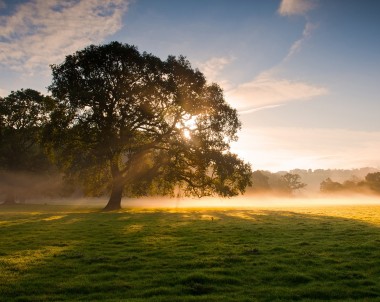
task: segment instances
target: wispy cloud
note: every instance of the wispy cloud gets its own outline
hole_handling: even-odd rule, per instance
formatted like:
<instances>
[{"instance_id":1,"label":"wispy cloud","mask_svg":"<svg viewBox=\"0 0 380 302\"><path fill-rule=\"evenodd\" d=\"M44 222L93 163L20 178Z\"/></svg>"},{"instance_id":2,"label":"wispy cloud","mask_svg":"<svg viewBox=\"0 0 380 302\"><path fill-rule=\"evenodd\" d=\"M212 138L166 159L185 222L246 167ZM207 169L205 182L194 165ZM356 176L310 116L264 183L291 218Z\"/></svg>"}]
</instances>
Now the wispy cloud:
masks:
<instances>
[{"instance_id":1,"label":"wispy cloud","mask_svg":"<svg viewBox=\"0 0 380 302\"><path fill-rule=\"evenodd\" d=\"M244 83L232 88L231 83L226 80L221 79L222 72L226 65L230 64L234 59L233 57L214 57L203 63L199 63L198 67L205 75L210 82L218 82L226 91L226 99L235 107L239 110L239 114L249 114L260 110L274 108L289 102L304 100L308 100L314 97L324 95L328 93L327 89L299 81L293 81L276 78L271 71L264 72L249 82Z\"/></svg>"},{"instance_id":2,"label":"wispy cloud","mask_svg":"<svg viewBox=\"0 0 380 302\"><path fill-rule=\"evenodd\" d=\"M316 5L315 1L309 0L282 0L279 8L278 11L279 14L284 16L297 15L304 15L316 7Z\"/></svg>"},{"instance_id":3,"label":"wispy cloud","mask_svg":"<svg viewBox=\"0 0 380 302\"><path fill-rule=\"evenodd\" d=\"M239 109L238 113L241 115L248 114L262 110L274 108L281 106L282 105L278 104L276 105L259 106L257 107L249 107L246 109Z\"/></svg>"},{"instance_id":4,"label":"wispy cloud","mask_svg":"<svg viewBox=\"0 0 380 302\"><path fill-rule=\"evenodd\" d=\"M221 73L225 67L233 62L235 58L231 56L224 56L222 57L213 57L208 60L204 62L198 63L197 66L201 72L205 75L206 79L210 82L218 82L224 89L228 89L230 85L229 82L220 78Z\"/></svg>"},{"instance_id":5,"label":"wispy cloud","mask_svg":"<svg viewBox=\"0 0 380 302\"><path fill-rule=\"evenodd\" d=\"M310 37L312 32L317 26L317 25L310 22L307 13L317 7L317 3L312 0L282 0L278 9L278 13L283 16L300 15L306 17L306 23L303 30L301 38L294 42L290 48L287 55L284 60L285 62L296 53L300 50L304 42Z\"/></svg>"},{"instance_id":6,"label":"wispy cloud","mask_svg":"<svg viewBox=\"0 0 380 302\"><path fill-rule=\"evenodd\" d=\"M253 80L242 84L231 90L226 93L227 100L239 109L243 113L247 113L259 110L259 109L272 108L285 103L303 100L308 100L315 97L327 94L328 92L326 88L313 85L299 81L292 81L285 79L279 79L268 73L262 73Z\"/></svg>"},{"instance_id":7,"label":"wispy cloud","mask_svg":"<svg viewBox=\"0 0 380 302\"><path fill-rule=\"evenodd\" d=\"M0 17L0 64L13 70L29 74L47 70L49 64L61 62L66 55L92 43L99 43L108 36L118 31L122 26L122 16L127 11L128 1L124 0L79 0L75 1L45 0L32 0L18 6L13 15Z\"/></svg>"},{"instance_id":8,"label":"wispy cloud","mask_svg":"<svg viewBox=\"0 0 380 302\"><path fill-rule=\"evenodd\" d=\"M310 22L307 22L305 25L301 38L294 42L290 48L287 55L284 60L285 61L287 60L295 54L300 51L301 48L304 42L310 37L312 32L312 31L318 26Z\"/></svg>"},{"instance_id":9,"label":"wispy cloud","mask_svg":"<svg viewBox=\"0 0 380 302\"><path fill-rule=\"evenodd\" d=\"M292 44L283 60L276 66L269 70L263 72L251 81L246 83L241 84L226 93L228 101L238 108L240 114L246 114L265 109L274 108L289 102L304 100L309 100L315 97L324 95L328 93L327 88L315 85L302 81L296 81L282 78L275 75L277 70L292 57L301 50L303 44L310 37L312 32L317 26L308 20L307 13L316 7L316 2L312 0L282 0L278 11L280 15L284 16L297 15L302 15L307 19L301 37Z\"/></svg>"},{"instance_id":10,"label":"wispy cloud","mask_svg":"<svg viewBox=\"0 0 380 302\"><path fill-rule=\"evenodd\" d=\"M233 88L228 86L226 94L227 100L238 109L240 114L249 114L261 110L274 108L285 104L291 102L310 99L327 94L328 90L327 88L308 83L304 81L296 80L291 80L276 76L276 72L292 57L301 50L302 46L307 39L309 39L313 31L318 26L308 20L307 13L316 7L316 0L282 0L278 11L281 16L300 15L306 17L306 23L302 32L302 36L292 44L287 53L280 63L268 70L262 72L251 81L241 84ZM214 68L210 68L215 74L220 72L224 66L218 69ZM215 65L211 63L217 63L217 59L209 62L211 67Z\"/></svg>"},{"instance_id":11,"label":"wispy cloud","mask_svg":"<svg viewBox=\"0 0 380 302\"><path fill-rule=\"evenodd\" d=\"M6 3L4 1L0 0L0 9L2 9L6 8Z\"/></svg>"}]
</instances>

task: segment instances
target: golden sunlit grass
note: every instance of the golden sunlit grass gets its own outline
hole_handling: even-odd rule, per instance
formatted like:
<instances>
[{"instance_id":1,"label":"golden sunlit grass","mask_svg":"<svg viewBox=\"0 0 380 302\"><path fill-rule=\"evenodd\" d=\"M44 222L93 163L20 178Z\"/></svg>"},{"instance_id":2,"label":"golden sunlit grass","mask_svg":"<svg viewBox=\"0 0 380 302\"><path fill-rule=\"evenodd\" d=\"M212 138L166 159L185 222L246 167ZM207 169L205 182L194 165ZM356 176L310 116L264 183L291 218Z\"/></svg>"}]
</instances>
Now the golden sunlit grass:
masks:
<instances>
[{"instance_id":1,"label":"golden sunlit grass","mask_svg":"<svg viewBox=\"0 0 380 302\"><path fill-rule=\"evenodd\" d=\"M97 300L118 301L322 301L330 300L343 301L379 301L380 295L380 206L373 205L281 207L233 209L229 208L207 209L198 208L186 209L127 209L113 213L102 213L96 208L27 205L0 208L0 297L5 301L93 301Z\"/></svg>"}]
</instances>

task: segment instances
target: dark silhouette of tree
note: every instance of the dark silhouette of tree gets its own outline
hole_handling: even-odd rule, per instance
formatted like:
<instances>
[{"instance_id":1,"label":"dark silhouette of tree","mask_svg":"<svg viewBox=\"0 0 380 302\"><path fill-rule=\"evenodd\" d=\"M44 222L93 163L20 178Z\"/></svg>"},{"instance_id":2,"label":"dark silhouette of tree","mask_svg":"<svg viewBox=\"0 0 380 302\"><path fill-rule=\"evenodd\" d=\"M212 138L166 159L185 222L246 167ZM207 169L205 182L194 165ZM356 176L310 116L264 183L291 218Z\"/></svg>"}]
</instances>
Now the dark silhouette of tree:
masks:
<instances>
[{"instance_id":1,"label":"dark silhouette of tree","mask_svg":"<svg viewBox=\"0 0 380 302\"><path fill-rule=\"evenodd\" d=\"M369 188L374 191L378 193L380 193L380 172L377 172L373 173L368 173L365 179Z\"/></svg>"},{"instance_id":2,"label":"dark silhouette of tree","mask_svg":"<svg viewBox=\"0 0 380 302\"><path fill-rule=\"evenodd\" d=\"M43 152L40 145L41 132L43 125L47 122L49 112L53 109L54 103L51 98L31 89L22 89L17 91L13 91L6 97L0 100L0 187L5 191L6 196L5 203L10 204L15 203L16 196L16 192L22 189L23 184L20 180L20 177L16 177L14 173L27 173L31 175L45 171L52 167Z\"/></svg>"},{"instance_id":3,"label":"dark silhouette of tree","mask_svg":"<svg viewBox=\"0 0 380 302\"><path fill-rule=\"evenodd\" d=\"M67 176L75 178L83 184L86 193L99 195L111 190L111 195L105 210L120 209L122 195L134 196L174 194L175 190L180 190L184 195L207 196L213 195L232 196L242 193L250 183L251 167L229 151L229 142L237 140L236 132L241 126L236 111L225 102L221 88L215 84L208 85L202 73L192 68L189 62L183 57L170 56L164 61L148 53L141 53L133 46L116 42L105 45L96 46L92 45L67 57L62 64L52 66L53 80L49 90L58 101L57 108L52 115L52 121L45 134L46 144L52 152L52 157Z\"/></svg>"}]
</instances>

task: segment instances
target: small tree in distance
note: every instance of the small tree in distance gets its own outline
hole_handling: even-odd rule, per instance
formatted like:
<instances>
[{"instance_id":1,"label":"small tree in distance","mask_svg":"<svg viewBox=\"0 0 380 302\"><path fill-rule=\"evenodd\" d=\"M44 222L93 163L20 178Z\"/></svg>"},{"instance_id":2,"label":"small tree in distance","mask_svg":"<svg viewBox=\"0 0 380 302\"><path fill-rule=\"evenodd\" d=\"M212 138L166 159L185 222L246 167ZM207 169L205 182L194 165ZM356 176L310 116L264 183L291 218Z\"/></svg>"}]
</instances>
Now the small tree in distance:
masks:
<instances>
[{"instance_id":1,"label":"small tree in distance","mask_svg":"<svg viewBox=\"0 0 380 302\"><path fill-rule=\"evenodd\" d=\"M236 134L241 125L236 111L225 102L222 91L217 84L208 85L202 73L192 68L189 62L183 57L170 56L164 61L150 54L140 52L133 46L116 42L105 45L96 46L92 45L67 57L61 65L52 65L53 81L49 89L58 102L45 133L45 142L51 152L51 157L68 177L75 178L82 183L87 193L100 195L106 192L112 192L105 210L120 209L123 194L129 196L142 196L154 194L164 195L171 194L178 190L189 196L210 196L215 194L223 196L233 196L244 192L246 186L250 184L251 167L229 151L229 142L237 140Z\"/></svg>"},{"instance_id":2,"label":"small tree in distance","mask_svg":"<svg viewBox=\"0 0 380 302\"><path fill-rule=\"evenodd\" d=\"M301 182L301 178L299 174L286 173L286 174L281 177L281 178L285 185L287 190L290 192L301 189L307 186L307 184Z\"/></svg>"}]
</instances>

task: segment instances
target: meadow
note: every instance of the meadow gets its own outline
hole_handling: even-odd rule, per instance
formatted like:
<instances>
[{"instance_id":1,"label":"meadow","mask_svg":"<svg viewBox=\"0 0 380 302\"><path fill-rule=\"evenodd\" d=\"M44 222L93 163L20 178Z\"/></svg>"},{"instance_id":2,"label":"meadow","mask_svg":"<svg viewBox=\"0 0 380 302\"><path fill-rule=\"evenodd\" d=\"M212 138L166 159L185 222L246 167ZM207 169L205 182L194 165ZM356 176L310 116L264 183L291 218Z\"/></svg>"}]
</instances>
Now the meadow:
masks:
<instances>
[{"instance_id":1,"label":"meadow","mask_svg":"<svg viewBox=\"0 0 380 302\"><path fill-rule=\"evenodd\" d=\"M96 207L47 205L0 206L0 301L251 301L380 301L380 205L276 208L214 209L125 209L119 212L103 213Z\"/></svg>"}]
</instances>

